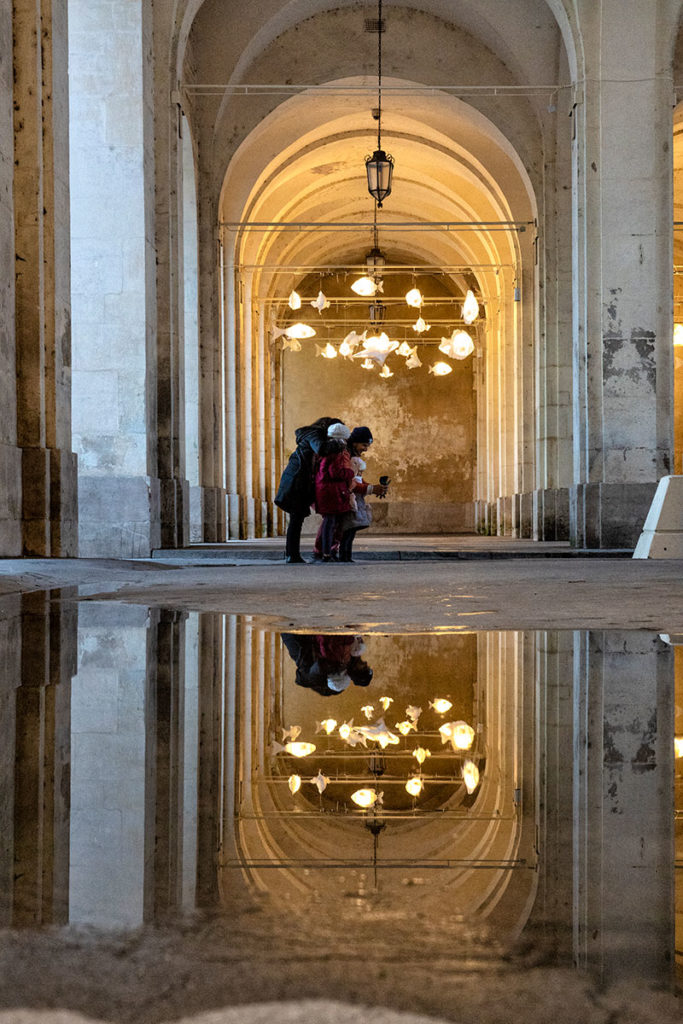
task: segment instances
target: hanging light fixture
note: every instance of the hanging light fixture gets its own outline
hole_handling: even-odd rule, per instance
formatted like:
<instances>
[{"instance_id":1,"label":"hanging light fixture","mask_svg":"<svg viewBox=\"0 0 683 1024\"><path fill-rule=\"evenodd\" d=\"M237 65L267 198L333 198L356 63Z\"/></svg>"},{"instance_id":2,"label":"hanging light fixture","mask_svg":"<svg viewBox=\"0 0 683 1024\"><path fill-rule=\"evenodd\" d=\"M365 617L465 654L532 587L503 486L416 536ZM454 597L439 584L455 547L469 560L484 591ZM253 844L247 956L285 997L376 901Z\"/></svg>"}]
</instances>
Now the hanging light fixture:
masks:
<instances>
[{"instance_id":1,"label":"hanging light fixture","mask_svg":"<svg viewBox=\"0 0 683 1024\"><path fill-rule=\"evenodd\" d=\"M393 169L394 164L393 158L382 149L381 140L381 104L382 56L382 36L383 32L382 13L382 0L378 0L378 98L377 119L378 123L377 142L377 148L373 154L366 158L366 169L368 190L381 209L384 200L391 194Z\"/></svg>"},{"instance_id":2,"label":"hanging light fixture","mask_svg":"<svg viewBox=\"0 0 683 1024\"><path fill-rule=\"evenodd\" d=\"M466 324L471 325L476 319L479 312L479 304L472 290L468 290L462 308L462 316Z\"/></svg>"},{"instance_id":3,"label":"hanging light fixture","mask_svg":"<svg viewBox=\"0 0 683 1024\"><path fill-rule=\"evenodd\" d=\"M418 287L414 287L406 293L405 300L408 305L414 308L420 308L423 301L423 297Z\"/></svg>"},{"instance_id":4,"label":"hanging light fixture","mask_svg":"<svg viewBox=\"0 0 683 1024\"><path fill-rule=\"evenodd\" d=\"M683 346L683 324L679 323L675 323L673 330L673 342L674 346Z\"/></svg>"}]
</instances>

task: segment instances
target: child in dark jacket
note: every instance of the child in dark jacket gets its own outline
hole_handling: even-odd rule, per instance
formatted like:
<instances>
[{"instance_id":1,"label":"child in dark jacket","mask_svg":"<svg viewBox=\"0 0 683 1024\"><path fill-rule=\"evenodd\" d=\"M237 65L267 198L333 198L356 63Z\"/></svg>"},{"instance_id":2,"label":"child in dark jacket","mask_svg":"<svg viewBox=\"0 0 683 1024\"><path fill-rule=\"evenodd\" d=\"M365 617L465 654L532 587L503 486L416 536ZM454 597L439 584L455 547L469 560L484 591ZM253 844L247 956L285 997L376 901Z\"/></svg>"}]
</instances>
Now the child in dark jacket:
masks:
<instances>
[{"instance_id":1,"label":"child in dark jacket","mask_svg":"<svg viewBox=\"0 0 683 1024\"><path fill-rule=\"evenodd\" d=\"M322 561L327 562L332 561L332 549L335 542L335 536L340 533L341 517L353 508L352 492L354 487L354 470L351 464L349 451L346 444L351 432L343 423L336 423L329 426L326 440L321 447L316 461L315 480L315 507L317 512L322 515L321 539Z\"/></svg>"}]
</instances>

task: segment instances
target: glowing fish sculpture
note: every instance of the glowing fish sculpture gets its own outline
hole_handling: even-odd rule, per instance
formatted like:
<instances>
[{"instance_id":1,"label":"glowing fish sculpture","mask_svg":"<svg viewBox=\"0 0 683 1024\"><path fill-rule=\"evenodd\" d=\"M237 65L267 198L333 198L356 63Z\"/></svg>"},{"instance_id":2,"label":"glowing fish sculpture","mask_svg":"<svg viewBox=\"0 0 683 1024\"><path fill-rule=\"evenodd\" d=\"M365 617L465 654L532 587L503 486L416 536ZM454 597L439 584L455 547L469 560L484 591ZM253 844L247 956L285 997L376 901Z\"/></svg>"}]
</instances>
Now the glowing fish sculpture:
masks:
<instances>
[{"instance_id":1,"label":"glowing fish sculpture","mask_svg":"<svg viewBox=\"0 0 683 1024\"><path fill-rule=\"evenodd\" d=\"M350 721L342 723L339 727L339 736L344 740L348 740L351 734L353 726L353 718Z\"/></svg>"},{"instance_id":2,"label":"glowing fish sculpture","mask_svg":"<svg viewBox=\"0 0 683 1024\"><path fill-rule=\"evenodd\" d=\"M388 355L399 347L399 342L390 340L386 332L382 332L378 336L373 335L365 339L362 350L353 356L357 359L371 359L379 365L383 365Z\"/></svg>"},{"instance_id":3,"label":"glowing fish sculpture","mask_svg":"<svg viewBox=\"0 0 683 1024\"><path fill-rule=\"evenodd\" d=\"M431 330L431 325L427 324L423 317L419 317L416 322L412 327L413 331L419 334L423 333L427 331Z\"/></svg>"},{"instance_id":4,"label":"glowing fish sculpture","mask_svg":"<svg viewBox=\"0 0 683 1024\"><path fill-rule=\"evenodd\" d=\"M317 723L316 732L325 732L328 736L333 732L337 725L337 721L333 718L329 718Z\"/></svg>"},{"instance_id":5,"label":"glowing fish sculpture","mask_svg":"<svg viewBox=\"0 0 683 1024\"><path fill-rule=\"evenodd\" d=\"M416 347L407 359L405 364L407 369L413 369L418 368L422 366L422 362L419 358L417 354Z\"/></svg>"},{"instance_id":6,"label":"glowing fish sculpture","mask_svg":"<svg viewBox=\"0 0 683 1024\"><path fill-rule=\"evenodd\" d=\"M406 357L410 356L413 350L408 342L404 340L399 346L396 352L398 356Z\"/></svg>"},{"instance_id":7,"label":"glowing fish sculpture","mask_svg":"<svg viewBox=\"0 0 683 1024\"><path fill-rule=\"evenodd\" d=\"M412 705L406 706L406 716L414 722L418 722L417 721L422 713L422 708Z\"/></svg>"},{"instance_id":8,"label":"glowing fish sculpture","mask_svg":"<svg viewBox=\"0 0 683 1024\"><path fill-rule=\"evenodd\" d=\"M480 780L480 774L477 765L469 759L464 762L462 769L463 778L468 794L472 794L478 785Z\"/></svg>"},{"instance_id":9,"label":"glowing fish sculpture","mask_svg":"<svg viewBox=\"0 0 683 1024\"><path fill-rule=\"evenodd\" d=\"M346 358L351 358L357 347L364 342L367 335L367 330L360 336L355 330L351 330L343 339L339 347L339 354Z\"/></svg>"},{"instance_id":10,"label":"glowing fish sculpture","mask_svg":"<svg viewBox=\"0 0 683 1024\"><path fill-rule=\"evenodd\" d=\"M288 786L290 791L293 796L298 792L301 787L302 781L300 776L296 774L292 774L288 779Z\"/></svg>"},{"instance_id":11,"label":"glowing fish sculpture","mask_svg":"<svg viewBox=\"0 0 683 1024\"><path fill-rule=\"evenodd\" d=\"M675 758L679 758L683 757L683 736L675 736L674 740Z\"/></svg>"},{"instance_id":12,"label":"glowing fish sculpture","mask_svg":"<svg viewBox=\"0 0 683 1024\"><path fill-rule=\"evenodd\" d=\"M385 712L389 709L390 705L394 702L394 698L387 696L382 696L379 698L379 702Z\"/></svg>"},{"instance_id":13,"label":"glowing fish sculpture","mask_svg":"<svg viewBox=\"0 0 683 1024\"><path fill-rule=\"evenodd\" d=\"M368 704L361 708L361 712L363 713L367 720L371 720L374 712L374 705Z\"/></svg>"},{"instance_id":14,"label":"glowing fish sculpture","mask_svg":"<svg viewBox=\"0 0 683 1024\"><path fill-rule=\"evenodd\" d=\"M293 725L287 729L283 728L282 731L282 740L283 744L286 740L296 741L302 730L301 726L297 725Z\"/></svg>"},{"instance_id":15,"label":"glowing fish sculpture","mask_svg":"<svg viewBox=\"0 0 683 1024\"><path fill-rule=\"evenodd\" d=\"M329 308L331 304L329 299L327 299L322 290L320 290L316 299L311 301L309 304L321 314L323 310Z\"/></svg>"},{"instance_id":16,"label":"glowing fish sculpture","mask_svg":"<svg viewBox=\"0 0 683 1024\"><path fill-rule=\"evenodd\" d=\"M415 721L409 720L407 719L403 721L395 724L395 728L398 730L401 735L406 736L408 735L410 731L417 731L417 725Z\"/></svg>"},{"instance_id":17,"label":"glowing fish sculpture","mask_svg":"<svg viewBox=\"0 0 683 1024\"><path fill-rule=\"evenodd\" d=\"M423 298L419 289L416 287L410 290L409 290L405 297L405 300L408 305L414 308L420 308L423 302Z\"/></svg>"},{"instance_id":18,"label":"glowing fish sculpture","mask_svg":"<svg viewBox=\"0 0 683 1024\"><path fill-rule=\"evenodd\" d=\"M474 350L474 344L469 334L464 331L458 331L454 329L452 333L448 338L442 337L439 350L451 358L462 360L471 354Z\"/></svg>"},{"instance_id":19,"label":"glowing fish sculpture","mask_svg":"<svg viewBox=\"0 0 683 1024\"><path fill-rule=\"evenodd\" d=\"M316 745L312 743L296 741L298 742L288 742L285 746L285 751L295 757L306 757L313 753L316 749Z\"/></svg>"},{"instance_id":20,"label":"glowing fish sculpture","mask_svg":"<svg viewBox=\"0 0 683 1024\"><path fill-rule=\"evenodd\" d=\"M368 370L374 370L376 365L371 359L367 358L361 363L361 368Z\"/></svg>"},{"instance_id":21,"label":"glowing fish sculpture","mask_svg":"<svg viewBox=\"0 0 683 1024\"><path fill-rule=\"evenodd\" d=\"M368 276L363 276L352 283L351 288L358 296L369 297L373 296L378 292L383 293L383 280L375 280Z\"/></svg>"},{"instance_id":22,"label":"glowing fish sculpture","mask_svg":"<svg viewBox=\"0 0 683 1024\"><path fill-rule=\"evenodd\" d=\"M301 343L298 339L294 338L289 338L284 336L282 340L282 344L283 350L287 350L295 352L301 351L302 347Z\"/></svg>"},{"instance_id":23,"label":"glowing fish sculpture","mask_svg":"<svg viewBox=\"0 0 683 1024\"><path fill-rule=\"evenodd\" d=\"M406 781L405 789L411 796L416 797L421 793L424 785L423 780L418 776L413 776Z\"/></svg>"},{"instance_id":24,"label":"glowing fish sculpture","mask_svg":"<svg viewBox=\"0 0 683 1024\"><path fill-rule=\"evenodd\" d=\"M351 794L351 800L358 806L365 809L373 807L376 803L382 805L383 793L381 790L378 794L375 789L360 789Z\"/></svg>"},{"instance_id":25,"label":"glowing fish sculpture","mask_svg":"<svg viewBox=\"0 0 683 1024\"><path fill-rule=\"evenodd\" d=\"M431 751L425 748L421 747L416 747L412 752L412 756L415 757L419 764L422 765L426 759L426 758L431 756Z\"/></svg>"},{"instance_id":26,"label":"glowing fish sculpture","mask_svg":"<svg viewBox=\"0 0 683 1024\"><path fill-rule=\"evenodd\" d=\"M462 309L462 317L468 325L473 323L477 318L479 311L479 304L472 290L468 290L466 296Z\"/></svg>"},{"instance_id":27,"label":"glowing fish sculpture","mask_svg":"<svg viewBox=\"0 0 683 1024\"><path fill-rule=\"evenodd\" d=\"M383 750L389 745L395 745L400 742L399 736L389 730L382 718L371 726L358 726L357 731L371 741L379 744Z\"/></svg>"},{"instance_id":28,"label":"glowing fish sculpture","mask_svg":"<svg viewBox=\"0 0 683 1024\"><path fill-rule=\"evenodd\" d=\"M288 301L289 308L295 311L296 310L300 309L302 304L300 295L295 291L297 290L292 290L289 296Z\"/></svg>"},{"instance_id":29,"label":"glowing fish sculpture","mask_svg":"<svg viewBox=\"0 0 683 1024\"><path fill-rule=\"evenodd\" d=\"M345 742L351 747L354 748L360 744L364 747L367 747L367 740L366 738L359 729L351 729L350 733Z\"/></svg>"},{"instance_id":30,"label":"glowing fish sculpture","mask_svg":"<svg viewBox=\"0 0 683 1024\"><path fill-rule=\"evenodd\" d=\"M332 344L328 342L324 347L320 346L316 344L316 355L328 359L332 359L336 358L338 354L337 351Z\"/></svg>"},{"instance_id":31,"label":"glowing fish sculpture","mask_svg":"<svg viewBox=\"0 0 683 1024\"><path fill-rule=\"evenodd\" d=\"M393 373L386 364L384 364L379 374L379 377L386 379L393 377L394 375Z\"/></svg>"},{"instance_id":32,"label":"glowing fish sculpture","mask_svg":"<svg viewBox=\"0 0 683 1024\"><path fill-rule=\"evenodd\" d=\"M440 377L450 374L454 368L443 362L438 362L431 365L428 372Z\"/></svg>"},{"instance_id":33,"label":"glowing fish sculpture","mask_svg":"<svg viewBox=\"0 0 683 1024\"><path fill-rule=\"evenodd\" d=\"M452 708L452 703L446 699L442 698L435 698L435 700L429 702L429 706L435 710L439 714L444 714Z\"/></svg>"},{"instance_id":34,"label":"glowing fish sculpture","mask_svg":"<svg viewBox=\"0 0 683 1024\"><path fill-rule=\"evenodd\" d=\"M439 729L442 739L442 743L451 742L454 750L466 750L470 748L474 740L475 733L473 728L463 721L445 723Z\"/></svg>"},{"instance_id":35,"label":"glowing fish sculpture","mask_svg":"<svg viewBox=\"0 0 683 1024\"><path fill-rule=\"evenodd\" d=\"M319 794L323 793L329 783L330 779L319 770L316 776L309 780L311 784L315 785L318 790Z\"/></svg>"},{"instance_id":36,"label":"glowing fish sculpture","mask_svg":"<svg viewBox=\"0 0 683 1024\"><path fill-rule=\"evenodd\" d=\"M282 337L290 339L300 339L309 338L315 336L317 332L310 326L301 322L298 322L285 328L273 327L271 333L273 340L277 340Z\"/></svg>"}]
</instances>

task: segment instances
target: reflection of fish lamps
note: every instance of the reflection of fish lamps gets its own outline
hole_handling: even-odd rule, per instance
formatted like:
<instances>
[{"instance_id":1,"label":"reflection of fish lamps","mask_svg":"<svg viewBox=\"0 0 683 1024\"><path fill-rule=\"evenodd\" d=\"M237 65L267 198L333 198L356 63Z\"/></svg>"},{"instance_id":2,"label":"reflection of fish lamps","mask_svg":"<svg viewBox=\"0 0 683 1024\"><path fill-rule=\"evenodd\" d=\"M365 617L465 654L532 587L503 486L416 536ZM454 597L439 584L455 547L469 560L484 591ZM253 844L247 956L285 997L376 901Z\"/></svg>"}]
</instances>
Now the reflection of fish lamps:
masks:
<instances>
[{"instance_id":1,"label":"reflection of fish lamps","mask_svg":"<svg viewBox=\"0 0 683 1024\"><path fill-rule=\"evenodd\" d=\"M382 0L378 0L378 97L377 120L378 124L377 143L377 148L373 154L366 158L366 169L368 189L380 208L384 199L390 195L394 162L392 157L383 151L381 144L381 104L382 44L383 25L382 20Z\"/></svg>"}]
</instances>

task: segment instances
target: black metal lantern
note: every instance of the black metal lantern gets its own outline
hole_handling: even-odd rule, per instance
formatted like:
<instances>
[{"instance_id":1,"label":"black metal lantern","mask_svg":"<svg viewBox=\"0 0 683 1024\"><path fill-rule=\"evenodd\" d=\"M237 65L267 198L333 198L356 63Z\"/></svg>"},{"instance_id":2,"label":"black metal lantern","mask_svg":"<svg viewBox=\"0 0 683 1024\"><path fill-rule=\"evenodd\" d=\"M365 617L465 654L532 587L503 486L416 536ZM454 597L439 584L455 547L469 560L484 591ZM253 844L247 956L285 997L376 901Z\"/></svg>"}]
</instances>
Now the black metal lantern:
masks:
<instances>
[{"instance_id":1,"label":"black metal lantern","mask_svg":"<svg viewBox=\"0 0 683 1024\"><path fill-rule=\"evenodd\" d=\"M382 36L383 32L382 9L382 0L378 0L378 104L376 113L377 125L377 147L373 154L367 157L365 162L366 168L368 191L375 200L380 209L384 200L391 194L394 163L393 158L382 149L381 138L382 92Z\"/></svg>"},{"instance_id":2,"label":"black metal lantern","mask_svg":"<svg viewBox=\"0 0 683 1024\"><path fill-rule=\"evenodd\" d=\"M394 163L393 158L381 149L377 149L372 155L366 158L366 167L368 190L371 196L376 200L378 207L382 208L382 202L390 195L392 188L392 178Z\"/></svg>"},{"instance_id":3,"label":"black metal lantern","mask_svg":"<svg viewBox=\"0 0 683 1024\"><path fill-rule=\"evenodd\" d=\"M386 315L386 308L381 301L375 301L369 305L369 319L372 326L380 325L385 321Z\"/></svg>"}]
</instances>

